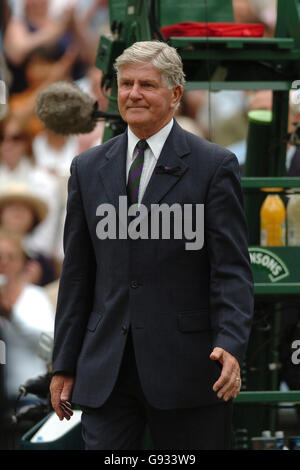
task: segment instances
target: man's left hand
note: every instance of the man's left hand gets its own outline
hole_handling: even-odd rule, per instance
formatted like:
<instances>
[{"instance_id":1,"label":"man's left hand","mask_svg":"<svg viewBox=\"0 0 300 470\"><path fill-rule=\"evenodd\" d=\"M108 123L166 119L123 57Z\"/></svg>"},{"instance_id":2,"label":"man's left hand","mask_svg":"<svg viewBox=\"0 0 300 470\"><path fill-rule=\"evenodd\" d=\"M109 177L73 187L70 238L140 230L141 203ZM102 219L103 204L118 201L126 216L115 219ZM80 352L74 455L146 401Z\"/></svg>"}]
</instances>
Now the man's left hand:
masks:
<instances>
[{"instance_id":1,"label":"man's left hand","mask_svg":"<svg viewBox=\"0 0 300 470\"><path fill-rule=\"evenodd\" d=\"M238 362L236 358L231 354L225 350L219 347L215 347L210 355L210 359L217 360L221 363L222 367L222 371L220 376L213 386L213 390L217 393L218 398L223 398L224 401L227 401L231 398L236 398L241 388L240 367Z\"/></svg>"}]
</instances>

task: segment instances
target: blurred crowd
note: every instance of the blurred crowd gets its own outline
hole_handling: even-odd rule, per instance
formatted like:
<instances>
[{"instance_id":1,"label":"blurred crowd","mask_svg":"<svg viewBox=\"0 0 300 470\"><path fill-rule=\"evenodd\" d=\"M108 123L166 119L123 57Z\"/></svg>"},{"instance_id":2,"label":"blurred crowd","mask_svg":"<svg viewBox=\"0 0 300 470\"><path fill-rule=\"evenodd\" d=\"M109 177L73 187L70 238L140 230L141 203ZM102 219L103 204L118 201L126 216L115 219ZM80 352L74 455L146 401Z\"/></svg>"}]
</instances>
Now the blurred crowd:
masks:
<instances>
[{"instance_id":1,"label":"blurred crowd","mask_svg":"<svg viewBox=\"0 0 300 470\"><path fill-rule=\"evenodd\" d=\"M54 319L58 285L63 258L63 230L66 207L67 185L71 161L80 152L101 143L103 134L103 123L99 123L91 134L65 136L56 134L45 128L35 113L36 99L40 92L52 83L63 80L74 82L97 101L103 111L107 105L107 99L100 93L101 71L94 66L100 36L109 32L108 2L104 0L0 0L0 79L6 83L6 101L1 95L0 106L0 330L1 348L0 367L1 377L0 408L6 398L9 405L15 410L41 401L31 394L20 397L19 386L36 377L43 377L51 368L50 360L45 360L41 339L44 334L53 339Z\"/></svg>"},{"instance_id":2,"label":"blurred crowd","mask_svg":"<svg viewBox=\"0 0 300 470\"><path fill-rule=\"evenodd\" d=\"M47 332L52 335L58 284L63 258L63 231L70 164L75 155L102 142L104 124L100 122L91 134L64 136L56 134L45 128L35 113L36 98L40 92L54 82L64 80L74 82L93 97L102 111L107 108L107 99L100 90L102 73L95 65L99 37L110 32L108 0L0 0L0 80L5 81L7 89L7 102L0 101L0 339L4 338L7 346L6 357L8 375L6 382L9 398L15 400L18 394L18 386L33 376L47 372L47 365L37 354L40 333ZM236 153L242 169L245 161L248 125L247 114L250 109L272 109L272 91L222 91L215 93L204 91L186 91L176 117L179 123L186 129L230 149ZM233 0L234 14L236 23L260 22L265 24L265 36L270 37L275 35L277 0ZM290 110L290 131L293 122L299 120L300 106L294 106ZM295 148L290 148L287 169L291 167Z\"/></svg>"}]
</instances>

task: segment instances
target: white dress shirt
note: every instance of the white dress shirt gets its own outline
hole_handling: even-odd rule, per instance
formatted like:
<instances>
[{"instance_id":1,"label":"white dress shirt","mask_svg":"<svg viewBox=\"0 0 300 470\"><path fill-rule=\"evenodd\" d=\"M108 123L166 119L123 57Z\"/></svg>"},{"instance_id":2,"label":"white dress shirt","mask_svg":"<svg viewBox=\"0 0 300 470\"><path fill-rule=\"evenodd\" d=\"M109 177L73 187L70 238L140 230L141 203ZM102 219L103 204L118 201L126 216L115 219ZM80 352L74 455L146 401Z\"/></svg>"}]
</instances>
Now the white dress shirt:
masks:
<instances>
[{"instance_id":1,"label":"white dress shirt","mask_svg":"<svg viewBox=\"0 0 300 470\"><path fill-rule=\"evenodd\" d=\"M140 182L138 199L138 203L140 204L151 176L155 167L160 154L167 138L172 128L173 124L173 117L167 125L162 128L158 132L147 139L148 147L145 151L144 156L144 163ZM126 183L128 180L128 176L131 165L136 155L137 151L136 145L140 139L133 133L128 126L128 145L127 149L126 178Z\"/></svg>"}]
</instances>

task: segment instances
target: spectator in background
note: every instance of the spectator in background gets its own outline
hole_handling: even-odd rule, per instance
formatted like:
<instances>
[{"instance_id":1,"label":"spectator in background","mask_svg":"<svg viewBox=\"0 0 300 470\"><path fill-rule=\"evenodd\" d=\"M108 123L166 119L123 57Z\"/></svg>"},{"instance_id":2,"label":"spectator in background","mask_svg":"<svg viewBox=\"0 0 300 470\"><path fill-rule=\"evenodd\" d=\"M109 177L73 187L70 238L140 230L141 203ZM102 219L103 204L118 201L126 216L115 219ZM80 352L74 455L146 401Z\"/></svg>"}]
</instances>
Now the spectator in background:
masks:
<instances>
[{"instance_id":1,"label":"spectator in background","mask_svg":"<svg viewBox=\"0 0 300 470\"><path fill-rule=\"evenodd\" d=\"M277 0L232 0L233 8L234 12L234 16L236 23L263 23L265 27L264 30L264 37L273 37L276 25L277 13Z\"/></svg>"},{"instance_id":2,"label":"spectator in background","mask_svg":"<svg viewBox=\"0 0 300 470\"><path fill-rule=\"evenodd\" d=\"M277 0L249 0L249 2L256 15L257 15L258 21L264 23L265 27L264 33L264 37L274 37L275 27L276 29L277 13Z\"/></svg>"},{"instance_id":3,"label":"spectator in background","mask_svg":"<svg viewBox=\"0 0 300 470\"><path fill-rule=\"evenodd\" d=\"M80 45L79 54L80 57L91 65L95 63L99 40L101 34L109 34L110 32L108 6L108 0L75 0L76 6L73 17L72 26L74 35L77 39L77 43ZM60 0L52 0L53 3L56 3ZM64 0L68 2L73 0Z\"/></svg>"},{"instance_id":4,"label":"spectator in background","mask_svg":"<svg viewBox=\"0 0 300 470\"><path fill-rule=\"evenodd\" d=\"M201 90L192 90L190 91L185 91L183 94L182 99L178 108L175 114L176 119L180 126L186 130L195 134L201 137L204 137L205 131L201 126L200 122L197 119L198 114L200 111L205 101L206 92Z\"/></svg>"},{"instance_id":5,"label":"spectator in background","mask_svg":"<svg viewBox=\"0 0 300 470\"><path fill-rule=\"evenodd\" d=\"M26 262L24 271L24 275L27 281L33 284L44 286L56 279L55 268L53 260L41 253L30 250L26 250L26 239L35 228L46 218L48 211L48 206L45 201L38 197L26 184L18 183L10 183L0 189L0 228L8 233L21 236L23 248L26 253Z\"/></svg>"},{"instance_id":6,"label":"spectator in background","mask_svg":"<svg viewBox=\"0 0 300 470\"><path fill-rule=\"evenodd\" d=\"M298 145L288 145L286 165L287 171L287 176L294 177L300 177L300 140L298 137L296 144ZM288 132L293 133L297 127L298 131L297 134L299 134L300 118L300 94L299 90L294 90L290 92L290 106L289 121Z\"/></svg>"},{"instance_id":7,"label":"spectator in background","mask_svg":"<svg viewBox=\"0 0 300 470\"><path fill-rule=\"evenodd\" d=\"M206 92L201 106L198 111L197 120L205 135L209 140L222 146L228 146L238 141L245 139L247 135L247 129L248 125L247 118L247 96L243 90L221 90L217 92Z\"/></svg>"},{"instance_id":8,"label":"spectator in background","mask_svg":"<svg viewBox=\"0 0 300 470\"><path fill-rule=\"evenodd\" d=\"M54 249L56 245L57 231L59 220L59 188L58 183L55 177L36 165L32 156L32 141L26 125L19 119L12 115L8 115L0 124L0 187L2 187L10 182L19 182L28 184L42 199L46 200L49 207L49 213L45 220L35 228L28 239L28 248L50 257L55 256Z\"/></svg>"},{"instance_id":9,"label":"spectator in background","mask_svg":"<svg viewBox=\"0 0 300 470\"><path fill-rule=\"evenodd\" d=\"M56 237L54 249L56 257L61 264L63 260L63 229L65 217L67 196L67 184L70 173L70 167L74 156L80 153L80 137L77 135L70 135L66 136L57 134L46 128L42 132L35 137L33 141L33 152L37 165L51 176L52 174L57 181L59 190L57 191L56 201L59 206L59 210ZM87 142L91 145L91 139Z\"/></svg>"},{"instance_id":10,"label":"spectator in background","mask_svg":"<svg viewBox=\"0 0 300 470\"><path fill-rule=\"evenodd\" d=\"M17 236L0 231L0 273L4 280L0 288L0 323L4 336L7 348L7 362L5 382L7 395L10 401L15 400L18 394L19 386L28 380L47 371L46 364L38 355L38 346L41 333L46 332L51 334L53 330L54 312L43 288L29 284L24 276L24 270L26 259L22 246L21 239Z\"/></svg>"},{"instance_id":11,"label":"spectator in background","mask_svg":"<svg viewBox=\"0 0 300 470\"><path fill-rule=\"evenodd\" d=\"M45 47L54 46L58 52L62 55L66 48L64 34L70 22L71 11L55 20L49 17L48 10L48 0L24 0L24 9L20 3L18 10L13 8L11 20L8 22L3 41L5 51L9 66L14 76L14 81L12 87L12 93L23 91L27 86L24 70L27 58L32 51L40 47Z\"/></svg>"},{"instance_id":12,"label":"spectator in background","mask_svg":"<svg viewBox=\"0 0 300 470\"><path fill-rule=\"evenodd\" d=\"M19 0L13 10L12 19L8 24L4 37L4 48L12 71L15 79L13 86L12 92L19 92L24 90L27 86L24 71L26 60L30 53L36 49L42 47L54 47L59 57L64 54L70 45L75 45L79 52L79 58L75 63L72 69L72 78L76 80L84 75L86 68L94 63L96 48L96 42L97 38L90 35L85 15L80 16L75 14L74 2L68 2L65 8L66 2L54 3L53 0Z\"/></svg>"},{"instance_id":13,"label":"spectator in background","mask_svg":"<svg viewBox=\"0 0 300 470\"><path fill-rule=\"evenodd\" d=\"M179 109L182 114L196 121L200 108L204 105L206 97L207 91L201 90L186 90L183 94Z\"/></svg>"},{"instance_id":14,"label":"spectator in background","mask_svg":"<svg viewBox=\"0 0 300 470\"><path fill-rule=\"evenodd\" d=\"M76 59L77 53L76 49L71 46L59 59L53 48L44 48L36 49L30 53L27 59L25 67L25 75L28 86L24 91L11 94L9 101L9 109L13 114L17 115L22 119L27 121L28 130L33 137L43 130L44 126L35 113L36 100L39 93L53 83L62 80L71 80L71 69Z\"/></svg>"},{"instance_id":15,"label":"spectator in background","mask_svg":"<svg viewBox=\"0 0 300 470\"><path fill-rule=\"evenodd\" d=\"M58 178L64 180L61 182L65 185L70 173L70 166L73 159L79 152L79 141L77 135L61 135L56 133L46 128L33 139L33 155L38 166L43 168L50 173L54 174Z\"/></svg>"}]
</instances>

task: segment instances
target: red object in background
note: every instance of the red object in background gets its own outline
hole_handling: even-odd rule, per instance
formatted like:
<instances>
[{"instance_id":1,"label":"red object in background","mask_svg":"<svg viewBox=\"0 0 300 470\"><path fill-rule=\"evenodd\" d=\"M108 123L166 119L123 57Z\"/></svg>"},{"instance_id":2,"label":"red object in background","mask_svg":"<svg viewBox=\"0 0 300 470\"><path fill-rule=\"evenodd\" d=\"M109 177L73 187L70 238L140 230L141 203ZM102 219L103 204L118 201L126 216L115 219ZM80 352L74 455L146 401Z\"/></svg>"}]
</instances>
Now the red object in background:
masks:
<instances>
[{"instance_id":1,"label":"red object in background","mask_svg":"<svg viewBox=\"0 0 300 470\"><path fill-rule=\"evenodd\" d=\"M262 37L264 32L264 24L254 23L245 24L227 23L210 23L188 22L182 22L174 25L166 26L161 28L163 35L167 38L172 36L179 37L177 36L202 37Z\"/></svg>"}]
</instances>

